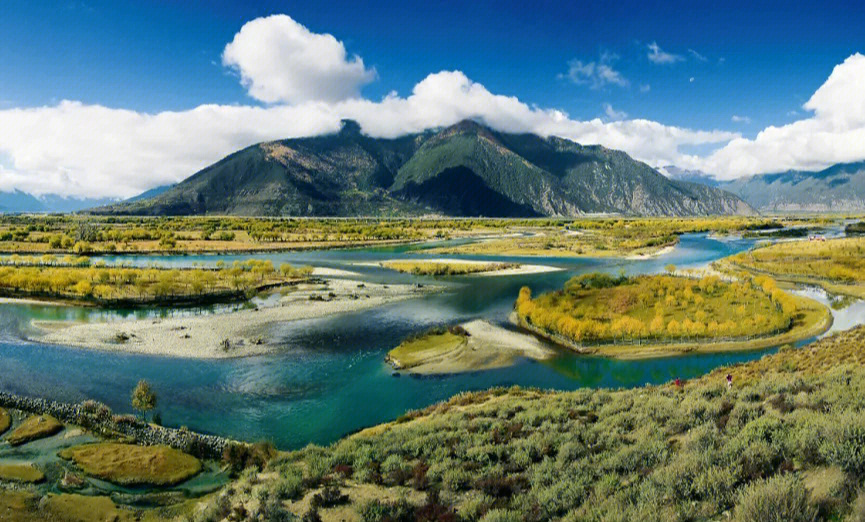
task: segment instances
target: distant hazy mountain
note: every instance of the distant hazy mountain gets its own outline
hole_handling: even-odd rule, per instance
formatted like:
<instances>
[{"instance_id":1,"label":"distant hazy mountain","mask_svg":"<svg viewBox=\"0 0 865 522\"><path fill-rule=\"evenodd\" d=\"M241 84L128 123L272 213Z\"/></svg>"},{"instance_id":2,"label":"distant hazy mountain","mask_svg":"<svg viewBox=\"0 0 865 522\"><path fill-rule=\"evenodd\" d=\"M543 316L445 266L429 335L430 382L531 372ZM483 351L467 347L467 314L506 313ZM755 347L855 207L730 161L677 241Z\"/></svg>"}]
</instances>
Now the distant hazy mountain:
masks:
<instances>
[{"instance_id":1,"label":"distant hazy mountain","mask_svg":"<svg viewBox=\"0 0 865 522\"><path fill-rule=\"evenodd\" d=\"M689 215L753 213L753 209L732 194L711 187L668 179L644 163L633 160L627 154L597 146L583 146L565 139L527 134L504 134L469 120L447 128L423 132L394 139L375 139L362 134L356 122L346 121L338 134L261 143L232 154L156 196L93 210L100 213L163 215L192 214L279 215L309 216L408 215L436 214L458 216L575 216L587 213L612 213L646 215Z\"/></svg>"},{"instance_id":2,"label":"distant hazy mountain","mask_svg":"<svg viewBox=\"0 0 865 522\"><path fill-rule=\"evenodd\" d=\"M818 172L792 171L776 174L758 175L725 183L720 187L738 195L756 209L767 211L854 211L865 210L865 161L856 163L838 164Z\"/></svg>"},{"instance_id":3,"label":"distant hazy mountain","mask_svg":"<svg viewBox=\"0 0 865 522\"><path fill-rule=\"evenodd\" d=\"M133 202L142 200L154 197L159 195L165 192L175 186L175 184L169 184L156 187L143 192L142 193L132 197L125 200L127 202Z\"/></svg>"},{"instance_id":4,"label":"distant hazy mountain","mask_svg":"<svg viewBox=\"0 0 865 522\"><path fill-rule=\"evenodd\" d=\"M721 183L709 174L699 170L689 170L670 165L662 168L658 170L672 179L700 184L712 187L719 187Z\"/></svg>"},{"instance_id":5,"label":"distant hazy mountain","mask_svg":"<svg viewBox=\"0 0 865 522\"><path fill-rule=\"evenodd\" d=\"M93 198L74 198L55 195L45 195L38 197L17 190L12 192L0 192L0 213L40 213L63 212L71 212L113 203L117 200L106 198L97 199Z\"/></svg>"}]
</instances>

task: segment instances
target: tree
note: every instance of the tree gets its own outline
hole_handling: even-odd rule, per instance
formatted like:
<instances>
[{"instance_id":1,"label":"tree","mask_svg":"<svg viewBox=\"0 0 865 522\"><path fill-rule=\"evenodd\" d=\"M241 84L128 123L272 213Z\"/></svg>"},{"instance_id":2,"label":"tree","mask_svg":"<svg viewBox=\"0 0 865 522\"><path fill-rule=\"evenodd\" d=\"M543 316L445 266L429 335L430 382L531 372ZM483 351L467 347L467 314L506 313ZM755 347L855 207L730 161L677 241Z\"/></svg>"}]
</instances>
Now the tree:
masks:
<instances>
[{"instance_id":1,"label":"tree","mask_svg":"<svg viewBox=\"0 0 865 522\"><path fill-rule=\"evenodd\" d=\"M670 274L673 274L676 270L676 266L673 264L669 264L665 266L665 270Z\"/></svg>"},{"instance_id":2,"label":"tree","mask_svg":"<svg viewBox=\"0 0 865 522\"><path fill-rule=\"evenodd\" d=\"M133 408L141 412L145 419L147 413L155 408L157 404L157 398L148 381L142 379L137 384L132 393L132 404Z\"/></svg>"}]
</instances>

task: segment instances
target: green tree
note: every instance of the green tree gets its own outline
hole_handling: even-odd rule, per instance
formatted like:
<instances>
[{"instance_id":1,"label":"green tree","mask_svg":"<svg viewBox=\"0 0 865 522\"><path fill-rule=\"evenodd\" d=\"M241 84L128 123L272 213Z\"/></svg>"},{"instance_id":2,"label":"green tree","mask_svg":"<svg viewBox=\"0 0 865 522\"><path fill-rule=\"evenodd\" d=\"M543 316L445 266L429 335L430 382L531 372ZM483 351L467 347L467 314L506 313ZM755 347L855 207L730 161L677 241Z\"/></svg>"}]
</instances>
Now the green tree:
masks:
<instances>
[{"instance_id":1,"label":"green tree","mask_svg":"<svg viewBox=\"0 0 865 522\"><path fill-rule=\"evenodd\" d=\"M157 406L157 398L148 381L140 379L132 393L132 405L134 409L140 411L146 419L147 412L151 411Z\"/></svg>"}]
</instances>

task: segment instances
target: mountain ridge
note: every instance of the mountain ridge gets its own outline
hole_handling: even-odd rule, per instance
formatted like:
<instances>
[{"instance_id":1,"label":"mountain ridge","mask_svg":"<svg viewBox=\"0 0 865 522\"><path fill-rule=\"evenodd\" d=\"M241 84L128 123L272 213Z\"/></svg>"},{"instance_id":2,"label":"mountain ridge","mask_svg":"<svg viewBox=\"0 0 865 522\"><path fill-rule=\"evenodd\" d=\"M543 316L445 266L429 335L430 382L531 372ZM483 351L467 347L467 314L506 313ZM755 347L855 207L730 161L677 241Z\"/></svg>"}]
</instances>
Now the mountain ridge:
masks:
<instances>
[{"instance_id":1,"label":"mountain ridge","mask_svg":"<svg viewBox=\"0 0 865 522\"><path fill-rule=\"evenodd\" d=\"M596 145L584 146L563 138L499 132L469 119L454 125L393 138L372 138L363 134L358 123L347 120L340 131L328 135L264 142L236 151L163 192L149 198L93 209L92 213L161 215L210 214L308 216L398 216L430 214L499 217L561 216L572 217L592 213L639 215L672 215L749 214L755 212L738 197L724 191L687 182L669 180L655 170L623 153Z\"/></svg>"},{"instance_id":2,"label":"mountain ridge","mask_svg":"<svg viewBox=\"0 0 865 522\"><path fill-rule=\"evenodd\" d=\"M721 184L720 187L737 195L757 209L763 211L856 211L865 209L865 161L833 165L820 171L808 171L794 170L778 173L757 175L739 179Z\"/></svg>"}]
</instances>

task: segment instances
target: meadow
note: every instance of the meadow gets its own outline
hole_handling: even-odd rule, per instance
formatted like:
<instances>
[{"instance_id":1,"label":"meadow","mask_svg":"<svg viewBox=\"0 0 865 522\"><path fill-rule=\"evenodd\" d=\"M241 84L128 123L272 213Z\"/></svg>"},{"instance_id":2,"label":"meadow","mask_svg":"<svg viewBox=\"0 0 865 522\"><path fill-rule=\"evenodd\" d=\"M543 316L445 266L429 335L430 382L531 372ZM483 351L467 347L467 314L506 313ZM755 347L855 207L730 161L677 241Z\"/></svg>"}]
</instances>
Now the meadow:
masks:
<instances>
[{"instance_id":1,"label":"meadow","mask_svg":"<svg viewBox=\"0 0 865 522\"><path fill-rule=\"evenodd\" d=\"M865 237L850 237L826 240L807 240L776 243L741 253L721 262L719 266L724 266L767 274L778 279L795 283L803 283L821 286L829 292L865 298Z\"/></svg>"}]
</instances>

